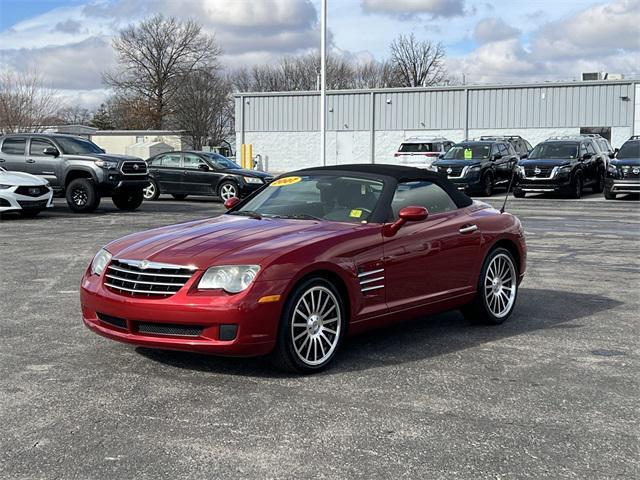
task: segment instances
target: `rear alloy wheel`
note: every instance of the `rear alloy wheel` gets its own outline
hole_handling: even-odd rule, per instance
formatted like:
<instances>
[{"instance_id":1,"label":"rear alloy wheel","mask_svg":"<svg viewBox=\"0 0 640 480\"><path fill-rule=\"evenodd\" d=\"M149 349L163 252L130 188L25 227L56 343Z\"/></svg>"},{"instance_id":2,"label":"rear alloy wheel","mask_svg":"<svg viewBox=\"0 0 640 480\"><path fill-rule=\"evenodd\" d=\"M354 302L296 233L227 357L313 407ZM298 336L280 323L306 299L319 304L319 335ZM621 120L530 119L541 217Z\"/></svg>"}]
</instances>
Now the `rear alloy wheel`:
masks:
<instances>
[{"instance_id":1,"label":"rear alloy wheel","mask_svg":"<svg viewBox=\"0 0 640 480\"><path fill-rule=\"evenodd\" d=\"M573 186L573 191L571 195L572 198L576 199L580 199L582 194L583 184L582 178L580 175L576 175Z\"/></svg>"},{"instance_id":2,"label":"rear alloy wheel","mask_svg":"<svg viewBox=\"0 0 640 480\"><path fill-rule=\"evenodd\" d=\"M597 175L596 182L592 188L594 193L602 193L604 189L605 179L605 177L604 170L600 170Z\"/></svg>"},{"instance_id":3,"label":"rear alloy wheel","mask_svg":"<svg viewBox=\"0 0 640 480\"><path fill-rule=\"evenodd\" d=\"M482 182L482 195L486 197L490 197L492 195L493 191L493 177L491 173L488 173L484 175Z\"/></svg>"},{"instance_id":4,"label":"rear alloy wheel","mask_svg":"<svg viewBox=\"0 0 640 480\"><path fill-rule=\"evenodd\" d=\"M70 182L66 189L66 197L67 203L72 211L75 213L91 213L97 208L100 202L100 197L97 192L93 180L86 178L77 178Z\"/></svg>"},{"instance_id":5,"label":"rear alloy wheel","mask_svg":"<svg viewBox=\"0 0 640 480\"><path fill-rule=\"evenodd\" d=\"M474 323L492 324L496 325L504 322L511 314L514 308L517 296L517 269L512 254L506 249L500 247L490 252L483 264L477 289L477 296L471 304L463 307L462 311L466 318Z\"/></svg>"},{"instance_id":6,"label":"rear alloy wheel","mask_svg":"<svg viewBox=\"0 0 640 480\"><path fill-rule=\"evenodd\" d=\"M333 285L323 278L317 277L308 280L298 287L289 298L283 313L279 330L276 349L273 354L274 363L283 370L301 373L313 373L324 369L332 360L342 340L345 322L345 311L341 297Z\"/></svg>"},{"instance_id":7,"label":"rear alloy wheel","mask_svg":"<svg viewBox=\"0 0 640 480\"><path fill-rule=\"evenodd\" d=\"M131 211L135 210L142 204L144 196L143 189L121 189L121 190L114 192L112 196L112 200L115 206L119 209L127 211Z\"/></svg>"},{"instance_id":8,"label":"rear alloy wheel","mask_svg":"<svg viewBox=\"0 0 640 480\"><path fill-rule=\"evenodd\" d=\"M235 183L229 181L225 181L220 185L219 190L219 196L223 201L223 202L229 199L234 197L239 198L238 188Z\"/></svg>"},{"instance_id":9,"label":"rear alloy wheel","mask_svg":"<svg viewBox=\"0 0 640 480\"><path fill-rule=\"evenodd\" d=\"M156 201L160 194L160 190L157 182L153 179L149 179L149 184L143 191L144 200L149 201Z\"/></svg>"}]
</instances>

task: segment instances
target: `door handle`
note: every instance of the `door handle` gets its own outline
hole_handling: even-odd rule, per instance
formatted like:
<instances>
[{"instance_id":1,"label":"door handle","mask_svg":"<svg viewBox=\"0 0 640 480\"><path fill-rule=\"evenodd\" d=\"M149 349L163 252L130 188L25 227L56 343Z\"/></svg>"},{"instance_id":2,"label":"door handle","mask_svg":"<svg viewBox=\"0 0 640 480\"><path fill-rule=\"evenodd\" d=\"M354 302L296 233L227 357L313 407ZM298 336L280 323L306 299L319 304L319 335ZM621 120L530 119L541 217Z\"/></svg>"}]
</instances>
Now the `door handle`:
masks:
<instances>
[{"instance_id":1,"label":"door handle","mask_svg":"<svg viewBox=\"0 0 640 480\"><path fill-rule=\"evenodd\" d=\"M36 160L31 159L27 159L26 162L27 163L36 163Z\"/></svg>"},{"instance_id":2,"label":"door handle","mask_svg":"<svg viewBox=\"0 0 640 480\"><path fill-rule=\"evenodd\" d=\"M478 229L477 225L473 224L474 225L468 225L464 226L459 229L459 232L463 234L470 233L474 232L474 231L478 230Z\"/></svg>"}]
</instances>

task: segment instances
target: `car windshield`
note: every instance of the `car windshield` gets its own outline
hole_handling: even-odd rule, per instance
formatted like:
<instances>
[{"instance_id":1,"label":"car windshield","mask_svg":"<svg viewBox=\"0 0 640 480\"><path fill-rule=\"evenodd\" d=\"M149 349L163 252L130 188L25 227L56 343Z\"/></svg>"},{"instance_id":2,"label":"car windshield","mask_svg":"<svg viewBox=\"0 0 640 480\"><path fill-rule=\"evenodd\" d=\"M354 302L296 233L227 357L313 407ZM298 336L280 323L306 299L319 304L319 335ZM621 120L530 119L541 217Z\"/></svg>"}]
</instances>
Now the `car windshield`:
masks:
<instances>
[{"instance_id":1,"label":"car windshield","mask_svg":"<svg viewBox=\"0 0 640 480\"><path fill-rule=\"evenodd\" d=\"M383 189L383 181L348 176L316 174L312 175L290 176L277 179L259 192L244 205L229 214L253 216L257 218L266 217L324 220L355 223L366 223L377 206Z\"/></svg>"},{"instance_id":2,"label":"car windshield","mask_svg":"<svg viewBox=\"0 0 640 480\"><path fill-rule=\"evenodd\" d=\"M482 158L488 158L490 154L490 145L474 144L470 144L466 145L457 145L453 147L445 154L444 159L457 160L468 160Z\"/></svg>"},{"instance_id":3,"label":"car windshield","mask_svg":"<svg viewBox=\"0 0 640 480\"><path fill-rule=\"evenodd\" d=\"M91 141L72 137L56 137L55 139L61 148L63 154L76 154L78 155L83 154L104 153L104 150L103 150Z\"/></svg>"},{"instance_id":4,"label":"car windshield","mask_svg":"<svg viewBox=\"0 0 640 480\"><path fill-rule=\"evenodd\" d=\"M215 153L204 153L203 155L218 168L223 169L240 169L241 167L237 164L231 160L227 158L222 155Z\"/></svg>"},{"instance_id":5,"label":"car windshield","mask_svg":"<svg viewBox=\"0 0 640 480\"><path fill-rule=\"evenodd\" d=\"M640 141L634 141L630 142L626 142L620 149L617 154L617 158L621 159L640 158Z\"/></svg>"},{"instance_id":6,"label":"car windshield","mask_svg":"<svg viewBox=\"0 0 640 480\"><path fill-rule=\"evenodd\" d=\"M433 147L433 143L403 143L400 147L399 151L402 152L412 153L415 152L430 152L437 151Z\"/></svg>"},{"instance_id":7,"label":"car windshield","mask_svg":"<svg viewBox=\"0 0 640 480\"><path fill-rule=\"evenodd\" d=\"M578 144L570 142L552 142L548 143L541 143L534 148L529 156L530 159L570 159L577 158L578 154Z\"/></svg>"}]
</instances>

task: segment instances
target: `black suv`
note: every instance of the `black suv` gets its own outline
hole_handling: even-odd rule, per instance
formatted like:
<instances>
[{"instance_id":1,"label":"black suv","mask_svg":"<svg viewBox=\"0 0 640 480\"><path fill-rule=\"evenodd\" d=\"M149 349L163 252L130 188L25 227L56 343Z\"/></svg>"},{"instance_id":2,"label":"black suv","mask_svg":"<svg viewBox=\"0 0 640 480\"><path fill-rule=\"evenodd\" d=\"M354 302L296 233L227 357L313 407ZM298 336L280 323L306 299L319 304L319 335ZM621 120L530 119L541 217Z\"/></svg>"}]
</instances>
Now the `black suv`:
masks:
<instances>
[{"instance_id":1,"label":"black suv","mask_svg":"<svg viewBox=\"0 0 640 480\"><path fill-rule=\"evenodd\" d=\"M574 198L580 198L584 187L591 186L594 192L599 193L604 189L605 156L595 144L593 137L555 137L540 143L533 149L528 158L518 161L516 181L514 189L514 197L523 198L528 193L558 193L567 194Z\"/></svg>"},{"instance_id":2,"label":"black suv","mask_svg":"<svg viewBox=\"0 0 640 480\"><path fill-rule=\"evenodd\" d=\"M513 147L509 142L501 140L495 141L466 141L456 144L440 159L433 162L431 169L444 174L460 189L470 194L480 194L488 197L493 193L493 189L498 186L503 186L507 188L512 175L513 169L517 163L518 157Z\"/></svg>"},{"instance_id":3,"label":"black suv","mask_svg":"<svg viewBox=\"0 0 640 480\"><path fill-rule=\"evenodd\" d=\"M506 136L481 136L479 140L491 140L498 141L496 140L508 141L514 148L520 159L527 158L529 154L533 148L529 142L525 139L518 135L508 135Z\"/></svg>"},{"instance_id":4,"label":"black suv","mask_svg":"<svg viewBox=\"0 0 640 480\"><path fill-rule=\"evenodd\" d=\"M196 195L217 196L225 201L233 197L241 198L261 187L273 179L272 175L260 171L244 169L221 154L198 151L173 152L163 153L147 159L150 174L149 183L144 193L145 199L150 200L156 200L161 193L171 194L175 198L181 200L185 198L190 194Z\"/></svg>"},{"instance_id":5,"label":"black suv","mask_svg":"<svg viewBox=\"0 0 640 480\"><path fill-rule=\"evenodd\" d=\"M116 207L123 210L134 210L139 207L143 200L143 190L148 184L146 162L136 157L105 154L104 150L85 138L60 134L10 134L0 138L0 163L6 170L30 173L48 181L55 192L65 194L68 205L75 213L86 213L94 211L98 206L102 196L111 196Z\"/></svg>"},{"instance_id":6,"label":"black suv","mask_svg":"<svg viewBox=\"0 0 640 480\"><path fill-rule=\"evenodd\" d=\"M604 195L606 199L615 199L617 194L636 193L640 193L640 138L635 137L625 142L617 153L616 158L610 161L607 170L605 181L605 186Z\"/></svg>"}]
</instances>

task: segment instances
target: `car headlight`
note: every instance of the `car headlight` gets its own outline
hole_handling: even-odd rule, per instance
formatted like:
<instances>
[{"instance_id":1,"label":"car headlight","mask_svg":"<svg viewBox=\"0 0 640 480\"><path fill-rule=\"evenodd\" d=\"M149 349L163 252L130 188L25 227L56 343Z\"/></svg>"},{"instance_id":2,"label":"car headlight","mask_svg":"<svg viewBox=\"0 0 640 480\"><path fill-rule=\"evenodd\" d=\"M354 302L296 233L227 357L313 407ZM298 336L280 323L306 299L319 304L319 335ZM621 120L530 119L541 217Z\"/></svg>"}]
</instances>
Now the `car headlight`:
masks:
<instances>
[{"instance_id":1,"label":"car headlight","mask_svg":"<svg viewBox=\"0 0 640 480\"><path fill-rule=\"evenodd\" d=\"M428 166L427 169L435 172L438 172L438 168L437 165L432 164Z\"/></svg>"},{"instance_id":2,"label":"car headlight","mask_svg":"<svg viewBox=\"0 0 640 480\"><path fill-rule=\"evenodd\" d=\"M2 184L0 184L0 189L8 189L12 187L12 185Z\"/></svg>"},{"instance_id":3,"label":"car headlight","mask_svg":"<svg viewBox=\"0 0 640 480\"><path fill-rule=\"evenodd\" d=\"M222 289L229 293L238 293L243 291L248 288L255 278L260 269L260 265L230 265L226 266L218 266L210 267L201 278L198 285L198 289Z\"/></svg>"},{"instance_id":4,"label":"car headlight","mask_svg":"<svg viewBox=\"0 0 640 480\"><path fill-rule=\"evenodd\" d=\"M104 270L113 257L106 249L101 249L95 256L91 264L91 273L94 275L100 275Z\"/></svg>"},{"instance_id":5,"label":"car headlight","mask_svg":"<svg viewBox=\"0 0 640 480\"><path fill-rule=\"evenodd\" d=\"M115 161L101 160L95 160L94 163L98 166L107 169L113 169L117 168L118 164L119 163Z\"/></svg>"},{"instance_id":6,"label":"car headlight","mask_svg":"<svg viewBox=\"0 0 640 480\"><path fill-rule=\"evenodd\" d=\"M616 174L618 170L616 165L610 164L607 167L607 171L613 174ZM2 188L1 185L0 188Z\"/></svg>"},{"instance_id":7,"label":"car headlight","mask_svg":"<svg viewBox=\"0 0 640 480\"><path fill-rule=\"evenodd\" d=\"M572 166L570 165L563 165L565 166L558 167L558 173L568 173L572 170Z\"/></svg>"},{"instance_id":8,"label":"car headlight","mask_svg":"<svg viewBox=\"0 0 640 480\"><path fill-rule=\"evenodd\" d=\"M465 175L468 174L474 174L480 171L481 170L481 166L479 165L472 165L474 166L470 166L466 167L466 170Z\"/></svg>"},{"instance_id":9,"label":"car headlight","mask_svg":"<svg viewBox=\"0 0 640 480\"><path fill-rule=\"evenodd\" d=\"M260 178L254 177L243 177L244 181L248 184L262 184L263 182Z\"/></svg>"},{"instance_id":10,"label":"car headlight","mask_svg":"<svg viewBox=\"0 0 640 480\"><path fill-rule=\"evenodd\" d=\"M518 165L516 167L516 173L523 177L526 176L525 170L524 166Z\"/></svg>"}]
</instances>

